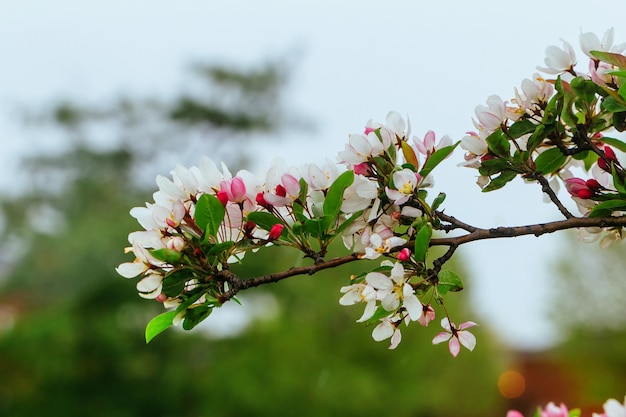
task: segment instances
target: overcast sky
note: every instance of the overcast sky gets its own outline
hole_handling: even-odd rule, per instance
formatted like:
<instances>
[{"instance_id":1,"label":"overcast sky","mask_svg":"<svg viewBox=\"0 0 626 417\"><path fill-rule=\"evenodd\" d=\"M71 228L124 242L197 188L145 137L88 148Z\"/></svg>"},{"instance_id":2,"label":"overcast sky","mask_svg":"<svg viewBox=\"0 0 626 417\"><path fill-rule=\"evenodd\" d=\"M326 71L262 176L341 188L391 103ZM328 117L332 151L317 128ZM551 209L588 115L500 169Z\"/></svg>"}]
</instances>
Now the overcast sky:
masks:
<instances>
[{"instance_id":1,"label":"overcast sky","mask_svg":"<svg viewBox=\"0 0 626 417\"><path fill-rule=\"evenodd\" d=\"M493 93L509 100L522 79L531 77L543 60L545 47L565 39L577 47L580 31L601 33L615 26L617 42L626 41L626 29L621 24L626 13L626 1L608 0L598 3L578 1L386 1L204 1L72 1L0 0L0 137L3 145L2 162L9 167L24 150L34 146L43 148L58 146L52 139L23 137L14 121L16 108L35 107L66 97L95 102L123 95L169 94L182 84L185 66L198 61L224 62L245 66L291 53L298 53L288 96L293 107L316 123L316 132L289 132L294 140L263 149L264 158L279 156L295 164L335 159L351 132L360 132L367 119L383 120L389 109L410 116L414 133L422 137L428 129L460 139L472 126L473 109ZM551 273L551 257L558 253L559 237L521 238L509 241L481 242L459 250L473 273L468 289L479 316L463 318L490 324L509 343L528 348L549 343L553 330L545 321L545 307L555 295L542 284ZM472 171L454 166L463 156L459 150L448 163L446 172L436 172L436 190L447 192L446 211L470 223L485 227L560 219L558 211L543 203L539 187L522 184L487 195L481 194ZM12 178L8 175L0 183L7 187Z\"/></svg>"}]
</instances>

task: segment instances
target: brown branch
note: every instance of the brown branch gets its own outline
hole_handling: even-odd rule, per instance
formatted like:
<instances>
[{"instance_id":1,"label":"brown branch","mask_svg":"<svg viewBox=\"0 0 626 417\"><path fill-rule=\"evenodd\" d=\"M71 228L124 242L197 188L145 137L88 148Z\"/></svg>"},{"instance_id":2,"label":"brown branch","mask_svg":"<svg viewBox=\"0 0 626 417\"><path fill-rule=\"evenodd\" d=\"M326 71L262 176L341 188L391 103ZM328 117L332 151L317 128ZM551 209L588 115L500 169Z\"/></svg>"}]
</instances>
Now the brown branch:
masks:
<instances>
[{"instance_id":1,"label":"brown branch","mask_svg":"<svg viewBox=\"0 0 626 417\"><path fill-rule=\"evenodd\" d=\"M542 187L542 191L549 196L550 200L556 205L559 210L565 217L569 219L574 217L561 202L554 191L550 186L548 181L541 173L534 172L531 178L537 180Z\"/></svg>"},{"instance_id":2,"label":"brown branch","mask_svg":"<svg viewBox=\"0 0 626 417\"><path fill-rule=\"evenodd\" d=\"M586 227L622 227L626 226L626 216L620 217L584 218L575 217L564 220L538 224L510 227L498 227L489 229L475 228L474 231L462 236L446 238L435 238L430 241L430 246L456 246L470 242L480 240L500 238L508 238L527 235L541 236L541 235L567 229Z\"/></svg>"},{"instance_id":3,"label":"brown branch","mask_svg":"<svg viewBox=\"0 0 626 417\"><path fill-rule=\"evenodd\" d=\"M458 228L468 231L465 235L454 237L431 239L430 246L448 246L449 249L444 256L436 260L435 268L441 268L442 264L446 262L460 245L479 240L502 238L509 238L527 235L533 235L537 236L562 230L585 227L626 227L626 216L619 217L585 218L574 217L564 220L545 223L511 227L499 227L487 229L480 228L469 225L453 217L437 212L439 218ZM354 253L349 255L315 263L309 266L294 267L284 271L260 276L244 280L229 270L222 270L217 277L229 283L230 289L219 298L222 303L229 300L242 290L280 281L298 275L312 275L319 271L332 268L358 260L362 258L359 254ZM412 247L413 241L407 243L404 247Z\"/></svg>"}]
</instances>

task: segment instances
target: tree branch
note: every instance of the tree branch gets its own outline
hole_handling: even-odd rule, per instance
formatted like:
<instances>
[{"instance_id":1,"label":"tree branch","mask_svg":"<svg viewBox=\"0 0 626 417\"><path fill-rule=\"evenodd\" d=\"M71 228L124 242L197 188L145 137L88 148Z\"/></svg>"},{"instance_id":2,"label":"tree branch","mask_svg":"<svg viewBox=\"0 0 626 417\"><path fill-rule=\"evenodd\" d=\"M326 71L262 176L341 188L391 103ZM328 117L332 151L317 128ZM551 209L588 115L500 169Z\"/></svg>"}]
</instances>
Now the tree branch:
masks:
<instances>
[{"instance_id":1,"label":"tree branch","mask_svg":"<svg viewBox=\"0 0 626 417\"><path fill-rule=\"evenodd\" d=\"M508 238L527 235L533 235L537 236L562 230L584 227L626 227L626 216L620 217L586 218L573 217L565 220L529 225L510 227L500 227L485 229L472 226L441 212L437 212L437 216L442 220L451 224L453 229L457 228L465 230L467 234L455 237L431 239L430 246L448 246L449 249L444 256L436 260L435 268L441 268L442 264L446 262L460 245L479 240L502 238ZM229 270L223 270L218 274L218 278L230 283L230 290L224 293L220 299L221 303L227 301L233 297L240 291L270 283L274 283L298 275L312 275L318 272L362 259L361 255L353 253L349 255L315 263L309 266L294 267L284 271L260 276L244 280ZM404 247L412 247L415 242L408 242Z\"/></svg>"}]
</instances>

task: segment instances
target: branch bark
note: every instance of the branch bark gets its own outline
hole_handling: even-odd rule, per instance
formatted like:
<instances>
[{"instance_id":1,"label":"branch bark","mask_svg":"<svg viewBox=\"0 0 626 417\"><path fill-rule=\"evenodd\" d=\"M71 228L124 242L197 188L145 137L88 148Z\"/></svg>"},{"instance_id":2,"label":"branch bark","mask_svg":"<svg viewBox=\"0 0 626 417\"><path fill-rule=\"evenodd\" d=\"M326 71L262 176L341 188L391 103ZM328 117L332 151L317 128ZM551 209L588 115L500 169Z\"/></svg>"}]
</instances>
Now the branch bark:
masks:
<instances>
[{"instance_id":1,"label":"branch bark","mask_svg":"<svg viewBox=\"0 0 626 417\"><path fill-rule=\"evenodd\" d=\"M450 224L441 228L445 230L460 229L466 231L464 235L454 237L432 238L429 246L447 246L451 248L448 252L450 254L441 264L447 261L457 247L463 244L480 240L503 238L509 238L527 235L539 236L557 231L583 227L626 227L626 216L620 217L586 218L574 217L558 221L528 225L509 227L500 227L485 229L472 226L441 212L437 212L437 216L442 220ZM362 259L358 254L352 254L318 262L310 266L294 267L284 271L246 279L241 278L229 270L224 270L219 273L219 278L229 283L231 289L223 294L220 301L225 302L233 297L242 290L280 281L298 275L312 275L320 271L332 268ZM414 242L407 242L406 247L412 247Z\"/></svg>"}]
</instances>

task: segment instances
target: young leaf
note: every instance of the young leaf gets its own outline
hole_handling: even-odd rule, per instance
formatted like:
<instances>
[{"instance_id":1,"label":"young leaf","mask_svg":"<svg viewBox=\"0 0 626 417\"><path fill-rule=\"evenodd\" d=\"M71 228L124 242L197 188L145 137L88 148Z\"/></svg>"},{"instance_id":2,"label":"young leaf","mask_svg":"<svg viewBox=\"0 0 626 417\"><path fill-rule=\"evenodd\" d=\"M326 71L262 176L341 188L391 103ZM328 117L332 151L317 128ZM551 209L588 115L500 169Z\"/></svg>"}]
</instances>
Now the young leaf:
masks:
<instances>
[{"instance_id":1,"label":"young leaf","mask_svg":"<svg viewBox=\"0 0 626 417\"><path fill-rule=\"evenodd\" d=\"M618 149L623 152L626 152L626 143L621 140L609 137L602 137L602 142Z\"/></svg>"},{"instance_id":2,"label":"young leaf","mask_svg":"<svg viewBox=\"0 0 626 417\"><path fill-rule=\"evenodd\" d=\"M269 213L265 212L252 212L247 215L247 220L254 223L263 230L270 231L272 227L276 224L284 224L284 222L275 216Z\"/></svg>"},{"instance_id":3,"label":"young leaf","mask_svg":"<svg viewBox=\"0 0 626 417\"><path fill-rule=\"evenodd\" d=\"M335 218L339 215L342 203L343 203L343 195L345 191L354 181L354 172L350 170L338 176L328 190L323 207L323 214Z\"/></svg>"},{"instance_id":4,"label":"young leaf","mask_svg":"<svg viewBox=\"0 0 626 417\"><path fill-rule=\"evenodd\" d=\"M503 187L517 176L517 173L514 171L503 171L498 177L492 178L490 182L487 186L482 189L482 192L488 192L493 191L499 189Z\"/></svg>"},{"instance_id":5,"label":"young leaf","mask_svg":"<svg viewBox=\"0 0 626 417\"><path fill-rule=\"evenodd\" d=\"M212 307L202 304L203 305L196 306L192 308L187 309L182 325L184 330L191 330L210 315L212 311Z\"/></svg>"},{"instance_id":6,"label":"young leaf","mask_svg":"<svg viewBox=\"0 0 626 417\"><path fill-rule=\"evenodd\" d=\"M543 174L549 174L555 172L565 164L567 157L557 148L552 148L543 152L537 157L535 161L536 167L536 171Z\"/></svg>"},{"instance_id":7,"label":"young leaf","mask_svg":"<svg viewBox=\"0 0 626 417\"><path fill-rule=\"evenodd\" d=\"M490 159L483 161L478 169L480 174L484 176L491 176L503 171L510 170L511 166L510 162L505 159L501 158L493 158L495 159Z\"/></svg>"},{"instance_id":8,"label":"young leaf","mask_svg":"<svg viewBox=\"0 0 626 417\"><path fill-rule=\"evenodd\" d=\"M508 128L507 133L511 138L516 139L520 137L529 133L534 132L537 126L529 120L525 119L526 120L521 120L514 123Z\"/></svg>"},{"instance_id":9,"label":"young leaf","mask_svg":"<svg viewBox=\"0 0 626 417\"><path fill-rule=\"evenodd\" d=\"M422 169L419 173L423 178L427 177L437 165L439 165L444 159L448 157L460 142L459 141L453 145L441 148L434 152L426 161Z\"/></svg>"},{"instance_id":10,"label":"young leaf","mask_svg":"<svg viewBox=\"0 0 626 417\"><path fill-rule=\"evenodd\" d=\"M441 295L445 295L448 291L457 292L463 290L464 287L461 278L455 273L451 271L445 270L441 270L438 275L438 282L437 289Z\"/></svg>"},{"instance_id":11,"label":"young leaf","mask_svg":"<svg viewBox=\"0 0 626 417\"><path fill-rule=\"evenodd\" d=\"M434 199L432 204L431 205L431 210L437 210L437 209L444 201L446 197L446 194L442 192L440 192L435 199Z\"/></svg>"},{"instance_id":12,"label":"young leaf","mask_svg":"<svg viewBox=\"0 0 626 417\"><path fill-rule=\"evenodd\" d=\"M609 200L601 203L593 207L589 214L589 217L607 217L611 215L615 211L626 211L626 200Z\"/></svg>"},{"instance_id":13,"label":"young leaf","mask_svg":"<svg viewBox=\"0 0 626 417\"><path fill-rule=\"evenodd\" d=\"M197 225L203 230L205 230L208 236L216 236L220 225L223 221L225 214L225 208L216 196L206 193L201 195L196 204L194 218Z\"/></svg>"},{"instance_id":14,"label":"young leaf","mask_svg":"<svg viewBox=\"0 0 626 417\"><path fill-rule=\"evenodd\" d=\"M489 150L494 154L501 157L506 159L510 158L510 143L508 139L502 132L500 129L498 129L486 138Z\"/></svg>"},{"instance_id":15,"label":"young leaf","mask_svg":"<svg viewBox=\"0 0 626 417\"><path fill-rule=\"evenodd\" d=\"M425 261L427 251L428 251L430 240L432 236L432 225L429 223L427 223L419 230L415 239L414 246L414 257L417 261L421 262Z\"/></svg>"},{"instance_id":16,"label":"young leaf","mask_svg":"<svg viewBox=\"0 0 626 417\"><path fill-rule=\"evenodd\" d=\"M402 152L406 162L412 165L414 169L412 170L417 171L419 170L419 162L417 157L413 149L405 140L401 141Z\"/></svg>"},{"instance_id":17,"label":"young leaf","mask_svg":"<svg viewBox=\"0 0 626 417\"><path fill-rule=\"evenodd\" d=\"M349 226L358 218L363 214L363 210L361 210L354 213L342 223L340 224L335 232L337 234L339 234L345 229Z\"/></svg>"},{"instance_id":18,"label":"young leaf","mask_svg":"<svg viewBox=\"0 0 626 417\"><path fill-rule=\"evenodd\" d=\"M622 112L626 111L626 104L625 104L621 101L611 96L609 96L602 101L601 106L602 109L612 113Z\"/></svg>"},{"instance_id":19,"label":"young leaf","mask_svg":"<svg viewBox=\"0 0 626 417\"><path fill-rule=\"evenodd\" d=\"M626 56L620 54L608 52L598 51L589 51L593 56L605 62L620 68L626 68Z\"/></svg>"},{"instance_id":20,"label":"young leaf","mask_svg":"<svg viewBox=\"0 0 626 417\"><path fill-rule=\"evenodd\" d=\"M164 248L156 249L149 251L152 256L158 260L171 264L179 261L181 257L181 253L176 251L172 249Z\"/></svg>"},{"instance_id":21,"label":"young leaf","mask_svg":"<svg viewBox=\"0 0 626 417\"><path fill-rule=\"evenodd\" d=\"M173 324L173 320L177 313L175 310L159 314L151 320L146 327L145 334L146 343L148 343L156 336L165 330Z\"/></svg>"}]
</instances>

